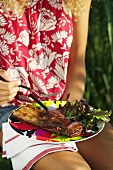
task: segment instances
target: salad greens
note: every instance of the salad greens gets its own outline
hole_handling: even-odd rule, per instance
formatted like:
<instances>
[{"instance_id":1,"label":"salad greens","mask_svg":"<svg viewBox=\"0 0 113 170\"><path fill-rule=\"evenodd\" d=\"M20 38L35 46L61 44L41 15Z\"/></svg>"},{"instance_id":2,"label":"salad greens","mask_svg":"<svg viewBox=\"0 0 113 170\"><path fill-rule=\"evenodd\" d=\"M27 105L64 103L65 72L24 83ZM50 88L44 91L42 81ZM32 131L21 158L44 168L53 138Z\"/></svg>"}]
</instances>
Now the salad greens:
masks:
<instances>
[{"instance_id":1,"label":"salad greens","mask_svg":"<svg viewBox=\"0 0 113 170\"><path fill-rule=\"evenodd\" d=\"M75 100L71 102L67 101L67 102L64 106L60 106L59 109L64 115L64 116L72 121L78 121L82 122L82 123L87 130L89 129L93 130L97 130L94 128L97 128L97 122L100 121L108 122L110 120L110 116L112 112L111 110L109 111L105 110L107 111L103 111L100 109L95 109L86 102L84 101L79 101Z\"/></svg>"}]
</instances>

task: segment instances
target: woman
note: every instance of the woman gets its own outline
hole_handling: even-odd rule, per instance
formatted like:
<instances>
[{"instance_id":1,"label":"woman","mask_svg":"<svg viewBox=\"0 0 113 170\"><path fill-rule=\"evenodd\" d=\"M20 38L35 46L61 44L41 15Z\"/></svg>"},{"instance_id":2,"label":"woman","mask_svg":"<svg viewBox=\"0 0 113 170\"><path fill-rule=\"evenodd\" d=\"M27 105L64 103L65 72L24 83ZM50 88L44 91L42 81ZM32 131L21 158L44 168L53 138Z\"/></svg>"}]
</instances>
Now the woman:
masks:
<instances>
[{"instance_id":1,"label":"woman","mask_svg":"<svg viewBox=\"0 0 113 170\"><path fill-rule=\"evenodd\" d=\"M70 94L70 101L75 99L80 100L83 96L85 85L85 78L86 74L85 67L85 55L87 40L89 15L91 0L70 0L57 0L53 2L52 0L33 0L24 2L24 0L17 1L11 0L1 0L0 15L0 35L0 76L4 78L7 82L0 81L0 106L1 104L0 113L1 120L0 124L2 128L2 123L6 122L12 110L22 103L33 102L28 96L29 92L18 87L21 83L36 90L39 94L39 100L58 100L60 99L65 100L69 92ZM60 149L56 152L51 150L51 152L42 158L41 157L36 161L32 167L33 170L54 170L58 169L65 170L91 170L113 170L113 163L112 159L113 155L113 128L107 123L102 132L97 136L83 142L79 142L76 144L78 148L78 152L69 152L74 151L73 147L62 150L62 148L59 144ZM40 97L51 93L50 97ZM1 132L1 146L2 144L2 130ZM21 159L25 159L22 156Z\"/></svg>"}]
</instances>

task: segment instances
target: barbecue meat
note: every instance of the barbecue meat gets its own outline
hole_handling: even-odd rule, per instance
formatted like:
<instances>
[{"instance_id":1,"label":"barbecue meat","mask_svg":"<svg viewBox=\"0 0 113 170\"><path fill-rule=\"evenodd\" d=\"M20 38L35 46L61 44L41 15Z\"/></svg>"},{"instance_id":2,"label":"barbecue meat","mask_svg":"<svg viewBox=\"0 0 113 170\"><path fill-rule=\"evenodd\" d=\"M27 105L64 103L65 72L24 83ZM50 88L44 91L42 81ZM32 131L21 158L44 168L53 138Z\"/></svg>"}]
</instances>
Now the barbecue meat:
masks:
<instances>
[{"instance_id":1,"label":"barbecue meat","mask_svg":"<svg viewBox=\"0 0 113 170\"><path fill-rule=\"evenodd\" d=\"M71 137L77 136L80 135L83 130L83 126L81 122L73 122L69 119L66 118L60 111L61 110L43 110L36 108L33 106L29 104L28 105L24 105L22 106L18 109L13 111L12 116L18 120L22 122L26 122L35 126L39 128L41 128L52 132L57 134L64 135Z\"/></svg>"}]
</instances>

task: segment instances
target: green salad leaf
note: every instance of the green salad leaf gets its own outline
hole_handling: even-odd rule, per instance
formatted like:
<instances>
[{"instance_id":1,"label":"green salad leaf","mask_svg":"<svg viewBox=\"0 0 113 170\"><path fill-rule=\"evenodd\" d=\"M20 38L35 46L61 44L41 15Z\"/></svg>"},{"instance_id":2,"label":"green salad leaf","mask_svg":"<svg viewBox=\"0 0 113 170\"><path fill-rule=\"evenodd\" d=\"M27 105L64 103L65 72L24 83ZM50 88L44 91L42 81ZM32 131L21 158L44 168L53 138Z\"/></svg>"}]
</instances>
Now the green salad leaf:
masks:
<instances>
[{"instance_id":1,"label":"green salad leaf","mask_svg":"<svg viewBox=\"0 0 113 170\"><path fill-rule=\"evenodd\" d=\"M72 121L78 121L82 122L82 123L86 129L92 129L92 130L98 127L96 126L98 121L102 121L107 122L110 120L110 116L112 112L111 110L109 111L105 110L107 111L103 111L100 109L96 109L89 105L87 102L74 100L74 101L71 102L67 101L67 103L63 106L62 106L59 108L62 114L63 112L64 116Z\"/></svg>"}]
</instances>

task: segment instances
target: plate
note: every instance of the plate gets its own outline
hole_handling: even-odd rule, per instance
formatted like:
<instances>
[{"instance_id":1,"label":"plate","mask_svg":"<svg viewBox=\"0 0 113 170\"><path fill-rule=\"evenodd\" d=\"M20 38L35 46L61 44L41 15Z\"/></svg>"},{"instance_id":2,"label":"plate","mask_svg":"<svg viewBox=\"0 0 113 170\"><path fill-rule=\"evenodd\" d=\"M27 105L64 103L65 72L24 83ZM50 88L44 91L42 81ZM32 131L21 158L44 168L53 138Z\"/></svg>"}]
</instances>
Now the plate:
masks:
<instances>
[{"instance_id":1,"label":"plate","mask_svg":"<svg viewBox=\"0 0 113 170\"><path fill-rule=\"evenodd\" d=\"M63 135L59 135L48 131L46 130L40 129L31 125L27 124L29 123L25 123L19 122L19 121L15 119L10 115L8 121L13 130L14 130L18 133L30 139L39 140L50 142L65 142L74 141L78 142L86 140L91 138L95 136L100 133L103 129L105 125L106 124L102 121L98 121L97 124L98 130L96 131L88 130L86 134L84 135L82 134L78 136L74 137L71 138ZM62 106L67 103L64 101L43 101L43 104L47 106L50 109L55 109L59 107L60 104ZM37 103L33 103L33 106L42 108Z\"/></svg>"}]
</instances>

